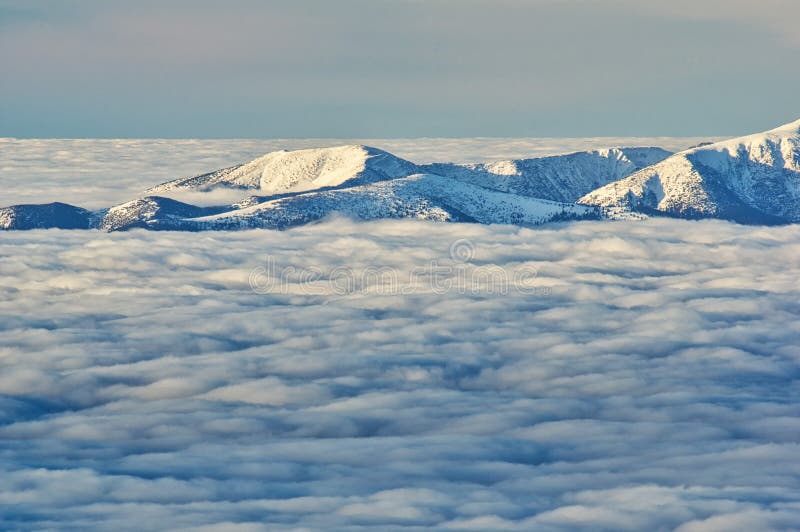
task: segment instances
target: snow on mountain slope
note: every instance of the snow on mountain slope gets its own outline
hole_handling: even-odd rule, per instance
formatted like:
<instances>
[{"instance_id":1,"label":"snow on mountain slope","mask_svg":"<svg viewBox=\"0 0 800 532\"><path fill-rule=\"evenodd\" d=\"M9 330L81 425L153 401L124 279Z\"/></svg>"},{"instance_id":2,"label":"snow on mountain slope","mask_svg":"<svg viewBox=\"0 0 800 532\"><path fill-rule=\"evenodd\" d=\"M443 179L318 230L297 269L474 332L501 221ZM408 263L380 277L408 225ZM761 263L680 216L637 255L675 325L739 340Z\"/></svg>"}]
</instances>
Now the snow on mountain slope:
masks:
<instances>
[{"instance_id":1,"label":"snow on mountain slope","mask_svg":"<svg viewBox=\"0 0 800 532\"><path fill-rule=\"evenodd\" d=\"M571 203L598 187L625 177L645 167L656 163L670 156L671 152L658 148L614 148L532 159L511 160L480 164L432 164L421 167L427 172L442 175L491 189L531 197Z\"/></svg>"},{"instance_id":2,"label":"snow on mountain slope","mask_svg":"<svg viewBox=\"0 0 800 532\"><path fill-rule=\"evenodd\" d=\"M104 211L90 211L61 203L16 206L0 209L0 229L25 229L43 227L96 228L112 231L133 228L192 230L263 227L280 229L314 221L336 212L361 219L407 218L533 225L555 220L599 217L600 213L609 218L636 218L653 212L689 218L716 217L743 222L769 223L800 222L800 121L766 133L695 147L671 156L660 148L615 148L548 157L477 164L434 164L419 166L372 147L354 146L270 153L247 164L157 186L152 191L240 189L256 195L229 205L204 207L157 195L142 197Z\"/></svg>"},{"instance_id":3,"label":"snow on mountain slope","mask_svg":"<svg viewBox=\"0 0 800 532\"><path fill-rule=\"evenodd\" d=\"M67 229L89 229L93 224L96 217L94 213L85 209L58 202L42 204L16 205L0 209L0 229L17 230L56 228Z\"/></svg>"},{"instance_id":4,"label":"snow on mountain slope","mask_svg":"<svg viewBox=\"0 0 800 532\"><path fill-rule=\"evenodd\" d=\"M148 222L155 220L175 220L208 215L224 211L225 207L199 207L168 198L153 196L141 198L113 207L107 211L99 223L99 228L108 231L123 230L138 227L148 227Z\"/></svg>"},{"instance_id":5,"label":"snow on mountain slope","mask_svg":"<svg viewBox=\"0 0 800 532\"><path fill-rule=\"evenodd\" d=\"M579 203L609 208L661 213L688 218L722 218L742 222L771 223L800 222L800 120L767 132L697 147L674 155L659 163L589 193L580 199Z\"/></svg>"},{"instance_id":6,"label":"snow on mountain slope","mask_svg":"<svg viewBox=\"0 0 800 532\"><path fill-rule=\"evenodd\" d=\"M171 181L149 189L147 193L154 194L176 189L210 190L216 187L227 187L258 190L262 194L274 194L286 192L298 192L321 188L358 185L400 177L405 177L418 171L416 165L376 148L354 145L328 148L272 152L245 164L215 171L207 174Z\"/></svg>"},{"instance_id":7,"label":"snow on mountain slope","mask_svg":"<svg viewBox=\"0 0 800 532\"><path fill-rule=\"evenodd\" d=\"M598 211L593 208L524 197L490 190L442 176L429 174L421 174L403 178L343 189L316 191L271 200L245 208L217 214L189 219L155 219L147 224L154 229L207 230L222 229L261 228L282 229L315 221L334 213L338 213L364 220L387 218L411 218L441 221L467 221L487 224L494 223L533 225L560 220L598 218Z\"/></svg>"}]
</instances>

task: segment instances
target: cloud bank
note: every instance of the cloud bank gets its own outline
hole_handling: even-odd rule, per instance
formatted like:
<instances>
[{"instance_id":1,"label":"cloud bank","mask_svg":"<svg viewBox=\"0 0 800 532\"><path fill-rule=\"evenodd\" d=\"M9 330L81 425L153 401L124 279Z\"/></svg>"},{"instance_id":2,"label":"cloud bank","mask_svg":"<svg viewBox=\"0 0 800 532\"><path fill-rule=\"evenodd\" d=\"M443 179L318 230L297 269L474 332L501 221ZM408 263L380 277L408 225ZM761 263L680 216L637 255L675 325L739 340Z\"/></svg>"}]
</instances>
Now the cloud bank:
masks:
<instances>
[{"instance_id":1,"label":"cloud bank","mask_svg":"<svg viewBox=\"0 0 800 532\"><path fill-rule=\"evenodd\" d=\"M2 234L0 253L0 528L154 529L324 530L536 530L599 529L701 530L789 528L800 520L800 410L798 406L800 227L745 227L718 221L695 222L655 219L642 222L578 223L535 230L511 227L395 221L362 224L340 219L285 232L192 233L40 231ZM279 267L320 268L386 266L408 276L413 268L447 258L451 244L462 238L475 245L471 265L536 268L538 292L501 294L418 291L408 296L378 295L366 289L343 294L253 293L248 284L249 273L271 256Z\"/></svg>"},{"instance_id":2,"label":"cloud bank","mask_svg":"<svg viewBox=\"0 0 800 532\"><path fill-rule=\"evenodd\" d=\"M22 139L0 138L0 207L16 204L59 201L93 209L98 209L126 201L158 183L181 177L187 177L246 162L272 151L335 146L349 144L365 144L383 149L419 164L447 161L458 162L483 162L513 158L529 158L618 146L658 146L675 152L709 139L704 137L656 137L652 138L602 137L553 139L539 138L501 139L497 138L433 139L285 139L263 140L73 139ZM172 193L176 199L203 204L219 203L241 198L241 194L233 196L186 194Z\"/></svg>"}]
</instances>

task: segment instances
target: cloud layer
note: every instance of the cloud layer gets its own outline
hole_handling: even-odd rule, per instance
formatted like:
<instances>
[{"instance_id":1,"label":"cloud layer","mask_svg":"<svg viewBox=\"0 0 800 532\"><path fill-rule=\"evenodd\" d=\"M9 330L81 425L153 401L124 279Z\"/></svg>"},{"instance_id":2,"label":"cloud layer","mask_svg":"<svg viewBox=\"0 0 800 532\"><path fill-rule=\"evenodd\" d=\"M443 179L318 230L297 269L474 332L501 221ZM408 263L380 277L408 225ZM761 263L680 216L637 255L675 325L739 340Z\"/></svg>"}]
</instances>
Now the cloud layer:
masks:
<instances>
[{"instance_id":1,"label":"cloud layer","mask_svg":"<svg viewBox=\"0 0 800 532\"><path fill-rule=\"evenodd\" d=\"M378 147L419 164L448 161L457 162L482 162L513 158L529 158L617 146L658 146L675 152L709 139L700 137L665 137L645 138L609 137L600 138L547 139L541 138L499 139L477 138L452 139L320 139L231 140L103 139L22 139L0 138L0 207L16 204L60 201L85 207L98 209L126 201L159 183L181 177L187 177L246 162L272 151L333 146L358 143ZM201 203L224 203L241 198L241 194L223 196L201 197L197 194L170 194L177 199Z\"/></svg>"},{"instance_id":2,"label":"cloud layer","mask_svg":"<svg viewBox=\"0 0 800 532\"><path fill-rule=\"evenodd\" d=\"M643 222L579 223L542 229L394 221L361 224L339 219L287 232L188 233L35 231L3 234L0 247L0 528L179 529L212 526L241 530L472 529L476 530L657 529L703 530L788 528L800 521L800 410L798 406L800 227L744 227L717 221L694 222L656 219ZM304 295L301 289L256 295L248 285L249 274L270 256L278 267L316 268L328 274L338 267L387 266L407 279L415 268L447 258L451 245L462 238L474 245L473 267L535 268L535 294L417 290L408 296L378 295L368 287L345 294Z\"/></svg>"}]
</instances>

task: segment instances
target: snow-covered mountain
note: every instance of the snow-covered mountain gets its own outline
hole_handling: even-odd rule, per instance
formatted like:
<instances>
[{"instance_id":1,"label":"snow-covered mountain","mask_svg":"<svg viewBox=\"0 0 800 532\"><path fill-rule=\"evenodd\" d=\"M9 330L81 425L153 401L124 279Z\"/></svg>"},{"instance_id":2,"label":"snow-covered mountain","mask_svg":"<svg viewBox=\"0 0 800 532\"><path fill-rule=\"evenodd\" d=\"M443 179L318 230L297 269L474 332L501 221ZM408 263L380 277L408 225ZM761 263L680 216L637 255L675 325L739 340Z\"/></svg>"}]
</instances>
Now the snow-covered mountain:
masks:
<instances>
[{"instance_id":1,"label":"snow-covered mountain","mask_svg":"<svg viewBox=\"0 0 800 532\"><path fill-rule=\"evenodd\" d=\"M245 164L228 168L197 176L170 181L149 189L147 194L157 194L176 189L191 189L205 191L221 187L248 189L267 195L289 192L298 192L324 188L361 185L410 175L419 172L416 165L377 148L356 145L327 148L272 152Z\"/></svg>"},{"instance_id":2,"label":"snow-covered mountain","mask_svg":"<svg viewBox=\"0 0 800 532\"><path fill-rule=\"evenodd\" d=\"M659 148L615 148L533 159L523 159L481 164L415 164L378 149L364 146L349 146L270 153L246 164L190 178L174 180L150 189L149 194L106 210L92 211L60 203L12 206L0 210L0 229L65 228L94 228L111 231L139 228L166 230L201 230L255 228L282 229L308 223L337 212L358 219L403 218L513 224L530 226L553 221L604 217L636 219L652 213L689 218L715 217L750 223L800 222L800 121L765 133L712 144L703 144L673 155ZM203 192L219 188L239 189L251 196L232 204L203 207L162 196L172 190Z\"/></svg>"},{"instance_id":3,"label":"snow-covered mountain","mask_svg":"<svg viewBox=\"0 0 800 532\"><path fill-rule=\"evenodd\" d=\"M223 187L251 190L262 195L309 191L324 188L339 188L374 183L421 173L436 174L499 191L548 200L572 203L588 192L600 186L627 176L640 169L667 158L672 153L659 148L614 148L532 159L507 160L484 164L468 164L438 163L426 165L417 165L374 147L354 145L328 148L272 152L245 164L193 177L173 180L149 189L147 194L158 195L174 190L187 189L205 191Z\"/></svg>"},{"instance_id":4,"label":"snow-covered mountain","mask_svg":"<svg viewBox=\"0 0 800 532\"><path fill-rule=\"evenodd\" d=\"M20 230L57 228L68 229L87 229L95 225L97 218L96 214L85 209L58 202L42 204L16 205L0 209L0 229L16 229Z\"/></svg>"},{"instance_id":5,"label":"snow-covered mountain","mask_svg":"<svg viewBox=\"0 0 800 532\"><path fill-rule=\"evenodd\" d=\"M364 220L391 218L412 218L439 221L453 221L512 224L529 226L554 221L578 219L599 218L599 211L595 208L532 198L490 190L442 176L430 174L421 174L403 178L346 188L315 191L272 199L247 207L200 217L177 218L169 215L151 218L145 222L150 228L187 230L262 228L283 229L315 221L333 213L338 213Z\"/></svg>"},{"instance_id":6,"label":"snow-covered mountain","mask_svg":"<svg viewBox=\"0 0 800 532\"><path fill-rule=\"evenodd\" d=\"M199 207L167 198L155 196L147 196L111 208L100 218L97 227L107 231L125 230L137 227L148 228L150 222L157 220L161 221L178 220L214 214L225 211L227 207Z\"/></svg>"},{"instance_id":7,"label":"snow-covered mountain","mask_svg":"<svg viewBox=\"0 0 800 532\"><path fill-rule=\"evenodd\" d=\"M658 163L634 173L628 177L595 190L580 198L579 203L623 212L627 210L692 218L721 218L747 223L775 223L800 222L800 120L785 126L763 133L696 147L676 154Z\"/></svg>"},{"instance_id":8,"label":"snow-covered mountain","mask_svg":"<svg viewBox=\"0 0 800 532\"><path fill-rule=\"evenodd\" d=\"M644 161L665 156L663 150L652 148L621 150L615 149L546 158L543 163L530 159L483 166L431 165L426 167L446 175L421 172L422 167L375 148L363 146L344 146L328 148L273 152L246 164L194 177L170 181L149 190L148 195L99 212L85 211L90 226L109 231L137 228L195 230L255 227L285 228L310 222L335 212L361 219L396 218L405 217L446 221L464 221L532 225L558 220L598 217L598 208L574 205L577 189L597 180L608 181L610 176L626 175ZM177 190L208 191L217 188L241 189L256 194L231 205L201 207L158 195ZM504 187L500 180L512 177L500 169L506 165L521 167L516 187ZM571 201L558 202L532 196L537 187L553 197L570 197ZM6 228L26 228L21 224L11 222ZM480 180L482 173L490 174L495 180Z\"/></svg>"},{"instance_id":9,"label":"snow-covered mountain","mask_svg":"<svg viewBox=\"0 0 800 532\"><path fill-rule=\"evenodd\" d=\"M673 154L660 148L645 147L641 148L613 148L531 159L508 160L482 164L447 164L437 163L423 166L424 171L454 178L459 180L495 190L536 198L572 203L596 188L628 176L634 172L663 160Z\"/></svg>"}]
</instances>

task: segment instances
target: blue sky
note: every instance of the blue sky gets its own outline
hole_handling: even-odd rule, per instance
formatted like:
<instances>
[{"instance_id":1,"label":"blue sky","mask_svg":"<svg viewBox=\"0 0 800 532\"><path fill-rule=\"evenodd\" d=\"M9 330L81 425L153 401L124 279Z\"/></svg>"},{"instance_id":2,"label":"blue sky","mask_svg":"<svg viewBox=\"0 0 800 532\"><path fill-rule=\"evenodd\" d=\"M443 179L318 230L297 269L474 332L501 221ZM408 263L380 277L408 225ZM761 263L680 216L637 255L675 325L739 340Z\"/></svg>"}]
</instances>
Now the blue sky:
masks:
<instances>
[{"instance_id":1,"label":"blue sky","mask_svg":"<svg viewBox=\"0 0 800 532\"><path fill-rule=\"evenodd\" d=\"M798 101L800 37L794 25L800 17L800 3L793 0L659 0L644 2L629 0L255 0L142 2L0 0L0 137L330 137L700 135L732 135L767 129L800 117Z\"/></svg>"}]
</instances>

